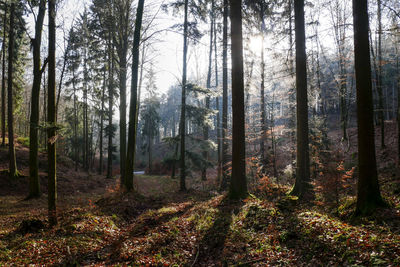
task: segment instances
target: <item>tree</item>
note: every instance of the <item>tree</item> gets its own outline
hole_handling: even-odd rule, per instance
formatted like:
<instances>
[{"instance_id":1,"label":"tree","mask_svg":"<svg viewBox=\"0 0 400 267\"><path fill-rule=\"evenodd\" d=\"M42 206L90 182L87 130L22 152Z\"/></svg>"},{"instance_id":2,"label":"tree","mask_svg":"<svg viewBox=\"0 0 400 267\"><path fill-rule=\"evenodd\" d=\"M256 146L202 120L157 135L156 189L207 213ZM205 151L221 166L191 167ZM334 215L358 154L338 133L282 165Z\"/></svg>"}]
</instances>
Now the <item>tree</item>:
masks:
<instances>
[{"instance_id":1,"label":"tree","mask_svg":"<svg viewBox=\"0 0 400 267\"><path fill-rule=\"evenodd\" d=\"M41 80L44 69L41 65L41 57L40 53L41 47L41 41L44 17L45 17L46 4L46 0L40 0L39 4L39 8L35 23L35 37L31 41L33 49L33 76L34 78L32 87L31 108L30 124L29 145L29 193L28 197L30 198L39 197L41 193L38 174L38 137L39 115L39 110L40 106L39 104Z\"/></svg>"},{"instance_id":2,"label":"tree","mask_svg":"<svg viewBox=\"0 0 400 267\"><path fill-rule=\"evenodd\" d=\"M48 61L48 131L48 139L47 143L48 147L48 213L50 225L56 225L57 223L56 203L57 199L56 176L56 142L57 138L56 131L56 95L55 72L56 64L55 60L56 40L56 26L55 22L56 12L56 0L48 0L48 23L49 35L48 42L49 40Z\"/></svg>"},{"instance_id":3,"label":"tree","mask_svg":"<svg viewBox=\"0 0 400 267\"><path fill-rule=\"evenodd\" d=\"M214 1L212 1L212 7L210 13L210 21L211 19L210 28L210 35L209 50L208 63L207 80L206 85L207 89L210 89L211 87L212 64L213 42L214 32L213 34L214 28ZM203 130L203 136L205 141L207 141L209 137L209 129L206 125ZM201 175L202 180L206 180L207 167L203 167ZM210 97L206 95L205 104L206 109L210 109ZM208 159L208 150L203 150L203 155L204 159Z\"/></svg>"},{"instance_id":4,"label":"tree","mask_svg":"<svg viewBox=\"0 0 400 267\"><path fill-rule=\"evenodd\" d=\"M141 120L143 121L142 132L142 136L147 138L146 146L148 153L148 171L150 175L152 172L152 145L154 138L159 132L160 114L159 116L160 102L159 100L155 95L144 101L143 109L141 113Z\"/></svg>"},{"instance_id":5,"label":"tree","mask_svg":"<svg viewBox=\"0 0 400 267\"><path fill-rule=\"evenodd\" d=\"M14 119L13 114L14 116L13 103L13 72L14 54L15 36L14 31L15 23L14 19L15 11L15 4L16 3L12 2L10 8L10 23L8 49L8 100L8 129L9 151L9 174L11 179L18 177L19 175L17 168L15 152L14 135Z\"/></svg>"},{"instance_id":6,"label":"tree","mask_svg":"<svg viewBox=\"0 0 400 267\"><path fill-rule=\"evenodd\" d=\"M134 41L132 51L132 69L131 90L131 94L129 115L128 144L126 162L126 181L125 186L127 190L133 190L133 178L134 164L136 141L137 119L137 98L138 77L139 59L139 52L140 36L142 21L144 2L144 0L139 0L137 10L135 26L134 37Z\"/></svg>"},{"instance_id":7,"label":"tree","mask_svg":"<svg viewBox=\"0 0 400 267\"><path fill-rule=\"evenodd\" d=\"M6 53L6 41L7 21L7 5L5 5L4 15L3 26L3 35L2 56L2 81L1 102L1 122L2 126L1 130L2 134L2 142L1 146L5 147L5 142L6 122L6 94L5 73Z\"/></svg>"},{"instance_id":8,"label":"tree","mask_svg":"<svg viewBox=\"0 0 400 267\"><path fill-rule=\"evenodd\" d=\"M372 90L370 53L370 48L368 38L369 23L368 14L368 7L367 0L353 0L354 45L356 85L357 95L357 113L358 135L358 173L359 171L357 196L356 215L364 215L369 214L374 211L377 207L384 205L380 192L377 172L375 150L373 118L373 109Z\"/></svg>"},{"instance_id":9,"label":"tree","mask_svg":"<svg viewBox=\"0 0 400 267\"><path fill-rule=\"evenodd\" d=\"M182 85L181 106L181 110L180 125L179 129L180 133L180 190L185 192L186 188L186 184L185 179L186 179L185 156L185 146L186 124L185 114L186 110L186 90L187 68L187 53L188 47L187 43L188 35L188 0L184 0L184 19L183 42L183 58L182 81Z\"/></svg>"},{"instance_id":10,"label":"tree","mask_svg":"<svg viewBox=\"0 0 400 267\"><path fill-rule=\"evenodd\" d=\"M232 147L232 176L229 191L229 195L231 199L244 198L247 194L246 170L245 161L245 127L244 104L244 89L243 66L243 46L242 27L241 0L230 0L230 7L231 29L231 40L232 80L232 110L233 114Z\"/></svg>"},{"instance_id":11,"label":"tree","mask_svg":"<svg viewBox=\"0 0 400 267\"><path fill-rule=\"evenodd\" d=\"M79 49L80 44L79 43L79 39L77 31L72 26L69 32L68 41L70 48L66 54L67 70L71 73L71 77L66 81L66 85L71 84L72 86L73 110L73 142L72 140L73 148L73 152L74 156L73 157L75 161L75 172L78 168L79 154L78 131L78 109L77 90L77 86L79 82L78 71L81 61Z\"/></svg>"},{"instance_id":12,"label":"tree","mask_svg":"<svg viewBox=\"0 0 400 267\"><path fill-rule=\"evenodd\" d=\"M115 15L117 19L117 38L115 38L116 45L118 58L118 63L119 71L118 69L120 96L120 165L121 185L125 185L126 165L125 167L127 154L126 147L126 91L127 69L127 56L129 45L129 38L131 31L131 17L130 19L131 12L131 8L132 0L116 0L115 3Z\"/></svg>"},{"instance_id":13,"label":"tree","mask_svg":"<svg viewBox=\"0 0 400 267\"><path fill-rule=\"evenodd\" d=\"M307 89L306 51L305 42L304 0L296 0L294 4L295 16L295 31L296 53L296 93L297 115L297 148L296 179L295 184L291 192L291 194L302 198L309 197L311 192L310 178L309 161L308 114Z\"/></svg>"},{"instance_id":14,"label":"tree","mask_svg":"<svg viewBox=\"0 0 400 267\"><path fill-rule=\"evenodd\" d=\"M227 167L228 159L227 155L228 145L227 141L228 123L228 68L227 64L228 36L228 0L223 0L223 34L222 43L223 41L222 48L222 66L223 70L222 81L223 85L222 106L222 133L221 137L222 149L222 174L221 187L220 185L221 190L225 190L227 186L228 179L227 172Z\"/></svg>"}]
</instances>

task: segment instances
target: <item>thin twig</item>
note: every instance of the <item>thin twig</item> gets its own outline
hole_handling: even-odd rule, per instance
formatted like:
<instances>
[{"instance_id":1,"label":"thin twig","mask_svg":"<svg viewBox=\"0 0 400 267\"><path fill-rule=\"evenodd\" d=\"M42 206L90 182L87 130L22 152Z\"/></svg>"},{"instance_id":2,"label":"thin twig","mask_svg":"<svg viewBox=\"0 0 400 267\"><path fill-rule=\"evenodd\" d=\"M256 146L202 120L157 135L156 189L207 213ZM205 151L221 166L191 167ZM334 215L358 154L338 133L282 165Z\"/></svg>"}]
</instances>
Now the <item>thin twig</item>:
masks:
<instances>
[{"instance_id":1,"label":"thin twig","mask_svg":"<svg viewBox=\"0 0 400 267\"><path fill-rule=\"evenodd\" d=\"M199 244L197 247L197 251L195 259L191 266L191 267L195 266L195 264L197 260L199 255L199 250L200 252L199 248Z\"/></svg>"}]
</instances>

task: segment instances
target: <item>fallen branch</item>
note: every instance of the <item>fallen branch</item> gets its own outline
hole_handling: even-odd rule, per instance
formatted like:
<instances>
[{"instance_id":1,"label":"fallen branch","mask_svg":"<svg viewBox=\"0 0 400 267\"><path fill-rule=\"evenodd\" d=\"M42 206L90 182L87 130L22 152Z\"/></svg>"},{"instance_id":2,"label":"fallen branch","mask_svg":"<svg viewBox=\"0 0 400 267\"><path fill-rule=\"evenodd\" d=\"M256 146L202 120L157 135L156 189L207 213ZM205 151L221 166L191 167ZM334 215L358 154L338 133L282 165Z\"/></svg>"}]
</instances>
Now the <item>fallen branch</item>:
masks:
<instances>
[{"instance_id":1,"label":"fallen branch","mask_svg":"<svg viewBox=\"0 0 400 267\"><path fill-rule=\"evenodd\" d=\"M238 267L241 266L245 266L249 264L251 264L262 261L268 259L265 257L263 258L261 258L245 262L237 264L236 266Z\"/></svg>"},{"instance_id":2,"label":"fallen branch","mask_svg":"<svg viewBox=\"0 0 400 267\"><path fill-rule=\"evenodd\" d=\"M193 263L192 263L191 267L195 266L195 264L197 260L199 255L199 250L200 252L199 248L199 244L197 247L197 251L196 256Z\"/></svg>"}]
</instances>

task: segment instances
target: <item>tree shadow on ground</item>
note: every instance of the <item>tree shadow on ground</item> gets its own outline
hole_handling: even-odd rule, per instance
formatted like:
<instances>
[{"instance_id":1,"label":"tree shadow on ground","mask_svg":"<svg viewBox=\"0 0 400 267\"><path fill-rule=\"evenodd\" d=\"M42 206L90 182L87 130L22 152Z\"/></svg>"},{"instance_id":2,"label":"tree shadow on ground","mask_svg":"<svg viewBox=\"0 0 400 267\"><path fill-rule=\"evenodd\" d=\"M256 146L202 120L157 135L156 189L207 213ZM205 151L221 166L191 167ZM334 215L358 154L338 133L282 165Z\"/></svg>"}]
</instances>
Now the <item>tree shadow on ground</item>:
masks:
<instances>
[{"instance_id":1,"label":"tree shadow on ground","mask_svg":"<svg viewBox=\"0 0 400 267\"><path fill-rule=\"evenodd\" d=\"M90 252L84 255L77 255L73 260L80 264L84 264L88 262L93 263L106 260L107 264L115 264L121 261L120 256L124 242L132 238L140 238L145 236L153 230L171 220L172 218L181 216L194 206L197 201L202 201L211 197L203 194L197 200L190 196L195 193L186 192L174 197L168 198L159 198L157 199L140 196L136 198L128 194L122 196L122 198L131 198L127 201L121 201L119 206L113 201L106 200L106 203L102 203L104 200L97 203L100 211L104 214L116 214L123 217L124 222L120 225L124 230L124 234L117 237L105 246ZM103 255L100 259L98 255ZM64 264L69 264L69 261Z\"/></svg>"},{"instance_id":2,"label":"tree shadow on ground","mask_svg":"<svg viewBox=\"0 0 400 267\"><path fill-rule=\"evenodd\" d=\"M218 210L213 224L207 231L204 235L202 239L198 244L197 252L193 261L193 266L209 266L218 262L221 264L226 265L226 261L222 257L225 246L225 242L229 234L230 227L232 222L232 214L238 214L240 210L243 205L243 201L233 201L225 197L220 203L217 207Z\"/></svg>"}]
</instances>

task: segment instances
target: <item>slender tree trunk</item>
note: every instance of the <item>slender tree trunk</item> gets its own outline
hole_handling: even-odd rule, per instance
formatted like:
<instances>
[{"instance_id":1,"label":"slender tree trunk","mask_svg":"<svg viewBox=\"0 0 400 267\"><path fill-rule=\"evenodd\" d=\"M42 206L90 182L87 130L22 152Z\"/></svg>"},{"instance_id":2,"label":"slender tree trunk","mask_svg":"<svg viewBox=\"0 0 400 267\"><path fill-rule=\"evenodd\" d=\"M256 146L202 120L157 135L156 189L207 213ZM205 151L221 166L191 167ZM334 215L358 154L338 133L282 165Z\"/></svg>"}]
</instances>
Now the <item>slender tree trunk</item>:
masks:
<instances>
[{"instance_id":1,"label":"slender tree trunk","mask_svg":"<svg viewBox=\"0 0 400 267\"><path fill-rule=\"evenodd\" d=\"M354 43L356 81L357 95L357 112L358 134L358 169L359 173L356 212L356 214L362 215L371 213L377 206L383 205L383 201L380 194L376 163L373 118L373 108L372 89L371 74L370 51L368 37L369 26L367 0L353 0Z\"/></svg>"},{"instance_id":2,"label":"slender tree trunk","mask_svg":"<svg viewBox=\"0 0 400 267\"><path fill-rule=\"evenodd\" d=\"M103 173L103 139L104 124L104 120L105 104L104 106L105 101L106 81L106 65L104 65L103 78L103 84L101 101L101 105L100 122L100 131L99 135L100 139L99 150L99 170L98 168L99 174L101 174ZM106 54L104 57L104 62L106 62Z\"/></svg>"},{"instance_id":3,"label":"slender tree trunk","mask_svg":"<svg viewBox=\"0 0 400 267\"><path fill-rule=\"evenodd\" d=\"M131 90L131 94L129 116L129 122L128 143L126 169L126 190L133 190L133 183L135 155L136 140L137 128L137 115L138 97L137 93L138 81L139 56L140 36L142 21L144 2L144 0L139 0L137 10L135 26L134 35L134 40L132 54L132 69Z\"/></svg>"},{"instance_id":4,"label":"slender tree trunk","mask_svg":"<svg viewBox=\"0 0 400 267\"><path fill-rule=\"evenodd\" d=\"M216 97L217 123L216 127L217 135L217 149L218 153L217 160L218 163L217 168L217 180L219 184L221 182L222 172L222 156L221 135L221 119L220 104L220 100L219 96ZM215 15L213 15L214 27L214 49L215 57L214 55L215 77L215 87L217 91L219 86L218 73L218 60L217 43L217 39L216 20ZM212 8L215 9L214 2L214 1L212 2L213 6Z\"/></svg>"},{"instance_id":5,"label":"slender tree trunk","mask_svg":"<svg viewBox=\"0 0 400 267\"><path fill-rule=\"evenodd\" d=\"M210 89L211 87L212 64L213 41L213 33L214 27L213 22L214 24L213 17L213 11L209 11L211 12L210 17L211 17L210 32L209 52L208 67L207 77L207 81L206 85L207 89ZM204 141L208 141L209 137L209 130L208 125L204 127L203 135ZM206 176L207 167L205 165L202 170L202 172L201 177L204 182L207 179ZM205 103L206 110L210 108L210 97L206 95ZM207 149L203 151L203 157L207 162L208 160L208 149Z\"/></svg>"},{"instance_id":6,"label":"slender tree trunk","mask_svg":"<svg viewBox=\"0 0 400 267\"><path fill-rule=\"evenodd\" d=\"M184 14L184 30L183 53L182 87L181 106L180 131L180 191L186 191L186 185L185 180L186 176L185 159L185 146L186 124L186 120L185 116L186 108L186 87L187 65L187 54L188 46L187 42L188 34L188 0L185 0L184 9L185 9Z\"/></svg>"},{"instance_id":7,"label":"slender tree trunk","mask_svg":"<svg viewBox=\"0 0 400 267\"><path fill-rule=\"evenodd\" d=\"M232 147L232 177L229 190L229 197L233 199L242 198L247 196L247 190L245 156L245 126L244 103L244 88L243 65L243 48L241 3L242 5L242 0L230 0L230 7L231 29L231 41L232 79L232 110L233 114Z\"/></svg>"},{"instance_id":8,"label":"slender tree trunk","mask_svg":"<svg viewBox=\"0 0 400 267\"><path fill-rule=\"evenodd\" d=\"M292 143L292 148L290 149L292 162L294 164L296 157L295 149L294 149L296 142L296 136L295 132L296 132L295 106L296 92L292 83L290 85L288 100L289 100L289 109L290 117L288 125L290 130L289 133L289 137ZM293 56L293 20L292 16L293 4L293 0L288 0L289 20L289 74L294 81L294 72L295 72Z\"/></svg>"},{"instance_id":9,"label":"slender tree trunk","mask_svg":"<svg viewBox=\"0 0 400 267\"><path fill-rule=\"evenodd\" d=\"M127 75L126 71L127 65L126 59L127 55L127 51L124 47L123 50L119 58L120 62L119 77L120 99L120 124L119 122L120 130L120 165L121 185L125 185L125 178L126 172L125 174L126 169L125 168L127 151L126 146L126 134L127 130L126 123L126 83Z\"/></svg>"},{"instance_id":10,"label":"slender tree trunk","mask_svg":"<svg viewBox=\"0 0 400 267\"><path fill-rule=\"evenodd\" d=\"M381 13L382 5L381 0L377 0L378 6L377 14L378 16L378 36L377 59L378 59L377 66L377 85L379 108L379 116L381 135L381 148L385 148L385 141L384 110L384 105L385 107L384 101L382 81L383 78L382 73L382 18Z\"/></svg>"},{"instance_id":11,"label":"slender tree trunk","mask_svg":"<svg viewBox=\"0 0 400 267\"><path fill-rule=\"evenodd\" d=\"M79 155L78 135L78 109L76 92L75 77L75 67L73 67L72 74L73 75L72 82L73 87L74 107L74 141L75 167L75 171L79 170L78 169Z\"/></svg>"},{"instance_id":12,"label":"slender tree trunk","mask_svg":"<svg viewBox=\"0 0 400 267\"><path fill-rule=\"evenodd\" d=\"M148 140L148 170L149 174L152 174L152 143L153 139L151 135L149 133Z\"/></svg>"},{"instance_id":13,"label":"slender tree trunk","mask_svg":"<svg viewBox=\"0 0 400 267\"><path fill-rule=\"evenodd\" d=\"M64 52L63 60L63 64L62 68L59 82L58 87L57 95L56 106L56 119L58 118L59 104L59 103L61 96L63 81L65 73L66 66L67 64L67 60L66 58L68 53L69 47L67 47Z\"/></svg>"},{"instance_id":14,"label":"slender tree trunk","mask_svg":"<svg viewBox=\"0 0 400 267\"><path fill-rule=\"evenodd\" d=\"M398 156L398 165L400 168L400 66L399 51L398 44L400 40L397 38L396 37L397 42L395 46L396 55L396 61L397 81L397 140L398 152L397 150Z\"/></svg>"},{"instance_id":15,"label":"slender tree trunk","mask_svg":"<svg viewBox=\"0 0 400 267\"><path fill-rule=\"evenodd\" d=\"M43 118L42 116L43 121L42 124L45 125L46 125L47 121L47 92L45 72L43 74L43 112L42 110ZM43 148L47 151L47 144L46 140L47 136L47 132L46 131L42 131L42 144Z\"/></svg>"},{"instance_id":16,"label":"slender tree trunk","mask_svg":"<svg viewBox=\"0 0 400 267\"><path fill-rule=\"evenodd\" d=\"M1 127L2 135L2 142L1 146L4 147L5 145L6 122L6 87L5 78L6 48L6 42L7 22L7 5L5 5L4 15L3 32L2 63L2 79L1 106L1 117L2 129Z\"/></svg>"},{"instance_id":17,"label":"slender tree trunk","mask_svg":"<svg viewBox=\"0 0 400 267\"><path fill-rule=\"evenodd\" d=\"M297 114L297 155L296 178L295 185L290 193L301 198L309 197L311 193L310 177L309 152L308 125L308 112L307 89L306 51L305 42L304 7L304 0L296 0L294 4L295 12L295 28L296 50L296 92Z\"/></svg>"},{"instance_id":18,"label":"slender tree trunk","mask_svg":"<svg viewBox=\"0 0 400 267\"><path fill-rule=\"evenodd\" d=\"M227 128L228 122L228 69L227 62L228 40L228 0L223 0L223 46L222 64L223 66L223 75L222 79L223 85L222 108L222 134L221 138L222 146L222 178L220 188L222 190L226 190L228 183L228 175L227 171L228 171L227 165L228 161L228 145L227 141L228 127Z\"/></svg>"},{"instance_id":19,"label":"slender tree trunk","mask_svg":"<svg viewBox=\"0 0 400 267\"><path fill-rule=\"evenodd\" d=\"M35 38L31 40L33 51L33 74L34 78L32 88L31 109L30 120L29 143L29 193L28 198L35 198L41 196L38 172L38 137L39 115L39 109L40 105L39 103L42 72L40 51L41 47L41 39L46 7L46 0L41 0L39 4L39 10L35 24Z\"/></svg>"},{"instance_id":20,"label":"slender tree trunk","mask_svg":"<svg viewBox=\"0 0 400 267\"><path fill-rule=\"evenodd\" d=\"M260 92L261 106L261 130L260 149L261 159L264 164L265 162L265 137L267 129L266 125L265 96L265 69L264 48L264 29L265 31L264 13L263 4L261 4L260 14L261 24L261 30L260 28L261 36L261 84L260 88L261 88Z\"/></svg>"},{"instance_id":21,"label":"slender tree trunk","mask_svg":"<svg viewBox=\"0 0 400 267\"><path fill-rule=\"evenodd\" d=\"M56 121L56 95L55 73L56 63L55 59L56 29L55 19L56 15L56 0L48 0L49 26L49 44L48 67L48 119L50 126L48 130L48 202L49 222L51 226L57 224L56 201L57 201L56 176L56 129L55 125Z\"/></svg>"},{"instance_id":22,"label":"slender tree trunk","mask_svg":"<svg viewBox=\"0 0 400 267\"><path fill-rule=\"evenodd\" d=\"M83 86L83 90L84 110L83 114L84 118L83 117L84 127L84 168L88 173L90 170L90 156L89 123L89 115L88 92L89 91L88 84L89 80L88 59L88 48L84 47L83 69L84 75ZM85 30L85 40L89 40L89 36L88 38L87 33Z\"/></svg>"},{"instance_id":23,"label":"slender tree trunk","mask_svg":"<svg viewBox=\"0 0 400 267\"><path fill-rule=\"evenodd\" d=\"M9 150L9 174L12 179L18 176L18 172L16 162L15 150L14 139L14 128L13 123L14 125L13 110L13 73L14 51L14 18L15 4L13 2L10 9L10 23L9 36L8 59L8 117L8 128Z\"/></svg>"},{"instance_id":24,"label":"slender tree trunk","mask_svg":"<svg viewBox=\"0 0 400 267\"><path fill-rule=\"evenodd\" d=\"M114 83L113 79L114 77L114 47L111 35L113 33L108 33L110 34L109 39L109 45L108 66L109 72L108 76L109 80L108 101L108 136L108 148L107 171L107 178L112 178L112 168L113 146L112 142L113 134L113 122L112 118L113 114L113 99L114 89L113 91Z\"/></svg>"}]
</instances>

